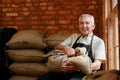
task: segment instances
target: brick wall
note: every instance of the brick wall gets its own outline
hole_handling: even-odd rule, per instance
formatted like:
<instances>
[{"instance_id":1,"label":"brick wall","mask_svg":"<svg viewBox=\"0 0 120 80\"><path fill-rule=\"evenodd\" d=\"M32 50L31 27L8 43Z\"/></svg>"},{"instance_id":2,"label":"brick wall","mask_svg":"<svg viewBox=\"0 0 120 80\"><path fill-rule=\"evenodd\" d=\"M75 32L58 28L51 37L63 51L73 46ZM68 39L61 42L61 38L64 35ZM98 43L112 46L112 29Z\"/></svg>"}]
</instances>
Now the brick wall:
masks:
<instances>
[{"instance_id":1,"label":"brick wall","mask_svg":"<svg viewBox=\"0 0 120 80\"><path fill-rule=\"evenodd\" d=\"M19 29L17 30L35 29L39 30L43 32L47 35L49 35L54 34L58 32L66 32L75 33L79 32L78 29L78 18L80 14L84 13L88 13L94 15L96 22L96 26L95 33L99 35L99 29L101 29L100 22L101 10L100 5L101 7L100 0L0 0L0 26L3 27L13 27Z\"/></svg>"}]
</instances>

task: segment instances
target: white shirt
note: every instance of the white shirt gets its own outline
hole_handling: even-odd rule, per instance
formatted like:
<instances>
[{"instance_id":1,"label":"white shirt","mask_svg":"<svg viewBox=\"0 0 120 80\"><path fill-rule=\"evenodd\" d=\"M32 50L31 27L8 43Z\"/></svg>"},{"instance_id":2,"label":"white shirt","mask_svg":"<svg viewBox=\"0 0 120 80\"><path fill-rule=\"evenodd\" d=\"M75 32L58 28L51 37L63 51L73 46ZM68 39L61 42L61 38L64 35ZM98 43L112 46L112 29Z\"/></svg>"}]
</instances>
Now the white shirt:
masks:
<instances>
[{"instance_id":1,"label":"white shirt","mask_svg":"<svg viewBox=\"0 0 120 80\"><path fill-rule=\"evenodd\" d=\"M98 59L105 60L106 59L105 50L105 46L104 41L100 38L94 35L92 43L92 51L93 55L92 53L94 59ZM72 47L76 40L81 34L72 34L69 38L62 42L61 45L69 46ZM77 43L83 43L87 45L90 45L93 33L90 33L89 35L85 37L81 36L78 40Z\"/></svg>"}]
</instances>

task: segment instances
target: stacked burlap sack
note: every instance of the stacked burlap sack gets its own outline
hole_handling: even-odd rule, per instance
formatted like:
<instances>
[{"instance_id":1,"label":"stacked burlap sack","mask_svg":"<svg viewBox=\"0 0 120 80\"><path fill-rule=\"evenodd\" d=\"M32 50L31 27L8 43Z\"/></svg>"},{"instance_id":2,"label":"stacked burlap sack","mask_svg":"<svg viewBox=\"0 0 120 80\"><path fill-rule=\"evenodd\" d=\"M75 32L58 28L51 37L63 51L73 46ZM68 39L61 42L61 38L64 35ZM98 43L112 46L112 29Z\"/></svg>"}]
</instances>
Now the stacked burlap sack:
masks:
<instances>
[{"instance_id":1,"label":"stacked burlap sack","mask_svg":"<svg viewBox=\"0 0 120 80\"><path fill-rule=\"evenodd\" d=\"M64 32L60 32L55 34L54 34L47 37L45 39L46 44L48 48L53 49L55 49L53 48L62 42L66 39L72 34L70 33Z\"/></svg>"},{"instance_id":2,"label":"stacked burlap sack","mask_svg":"<svg viewBox=\"0 0 120 80\"><path fill-rule=\"evenodd\" d=\"M43 50L45 47L46 49L46 43L45 45L44 38L45 38L44 34L36 30L22 30L24 31L20 31L13 35L13 36L6 44L6 45L8 48L6 51L10 59L14 61L9 67L9 68L14 75L8 80L35 80L40 76L46 73L47 73L47 69L45 63L44 65L45 53Z\"/></svg>"},{"instance_id":3,"label":"stacked burlap sack","mask_svg":"<svg viewBox=\"0 0 120 80\"><path fill-rule=\"evenodd\" d=\"M42 33L36 30L22 30L24 31L20 31L13 35L13 36L6 44L6 45L8 48L9 49L5 51L7 52L9 57L15 62L13 63L9 66L9 69L15 74L9 79L12 80L35 80L40 76L43 74L47 73L48 71L48 69L45 61L46 55L50 51L54 50L54 47L66 39L72 34L68 33L62 33L64 32L56 33L56 34L45 37L46 36Z\"/></svg>"}]
</instances>

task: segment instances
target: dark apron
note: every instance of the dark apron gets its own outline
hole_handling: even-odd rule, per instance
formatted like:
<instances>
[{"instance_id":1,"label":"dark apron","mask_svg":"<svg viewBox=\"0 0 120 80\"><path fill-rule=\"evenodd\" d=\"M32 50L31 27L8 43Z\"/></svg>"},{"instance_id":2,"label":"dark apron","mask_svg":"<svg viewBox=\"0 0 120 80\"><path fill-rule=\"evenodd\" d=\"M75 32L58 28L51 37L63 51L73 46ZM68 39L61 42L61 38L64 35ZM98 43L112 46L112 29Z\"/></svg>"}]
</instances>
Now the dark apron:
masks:
<instances>
[{"instance_id":1,"label":"dark apron","mask_svg":"<svg viewBox=\"0 0 120 80\"><path fill-rule=\"evenodd\" d=\"M91 59L93 63L94 59L92 55L92 43L94 35L93 35L91 40L90 45L87 45L82 43L78 43L76 42L80 39L81 35L80 35L75 42L72 47L73 48L75 49L77 47L85 47L86 48L88 52L88 55Z\"/></svg>"}]
</instances>

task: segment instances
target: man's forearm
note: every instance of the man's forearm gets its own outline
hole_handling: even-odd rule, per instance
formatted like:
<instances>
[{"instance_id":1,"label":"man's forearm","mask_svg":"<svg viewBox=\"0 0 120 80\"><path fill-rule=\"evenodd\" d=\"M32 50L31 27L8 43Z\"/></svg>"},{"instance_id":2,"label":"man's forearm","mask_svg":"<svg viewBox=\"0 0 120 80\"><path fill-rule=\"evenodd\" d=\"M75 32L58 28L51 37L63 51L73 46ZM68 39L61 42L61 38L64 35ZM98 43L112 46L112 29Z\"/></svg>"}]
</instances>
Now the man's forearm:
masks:
<instances>
[{"instance_id":1,"label":"man's forearm","mask_svg":"<svg viewBox=\"0 0 120 80\"><path fill-rule=\"evenodd\" d=\"M102 61L100 60L95 60L92 64L92 70L99 70L101 66Z\"/></svg>"},{"instance_id":2,"label":"man's forearm","mask_svg":"<svg viewBox=\"0 0 120 80\"><path fill-rule=\"evenodd\" d=\"M64 51L64 47L66 47L62 45L58 45L54 48L56 49Z\"/></svg>"},{"instance_id":3,"label":"man's forearm","mask_svg":"<svg viewBox=\"0 0 120 80\"><path fill-rule=\"evenodd\" d=\"M61 50L65 52L68 56L74 56L75 54L75 50L72 48L68 46L60 45L59 45L54 48L60 50Z\"/></svg>"}]
</instances>

